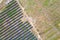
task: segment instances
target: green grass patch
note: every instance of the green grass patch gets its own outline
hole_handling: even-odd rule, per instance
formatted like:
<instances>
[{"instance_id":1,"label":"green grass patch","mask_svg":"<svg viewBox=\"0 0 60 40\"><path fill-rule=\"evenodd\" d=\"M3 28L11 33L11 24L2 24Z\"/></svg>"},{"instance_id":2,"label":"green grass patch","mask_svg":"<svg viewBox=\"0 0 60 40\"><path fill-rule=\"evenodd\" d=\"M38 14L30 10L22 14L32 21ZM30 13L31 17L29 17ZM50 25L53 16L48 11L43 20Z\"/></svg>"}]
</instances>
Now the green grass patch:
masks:
<instances>
[{"instance_id":1,"label":"green grass patch","mask_svg":"<svg viewBox=\"0 0 60 40\"><path fill-rule=\"evenodd\" d=\"M50 2L50 0L44 0L46 1L42 4L45 6L48 6Z\"/></svg>"},{"instance_id":2,"label":"green grass patch","mask_svg":"<svg viewBox=\"0 0 60 40\"><path fill-rule=\"evenodd\" d=\"M57 36L51 39L52 40L58 40L59 39L60 40L60 35L58 36Z\"/></svg>"},{"instance_id":3,"label":"green grass patch","mask_svg":"<svg viewBox=\"0 0 60 40\"><path fill-rule=\"evenodd\" d=\"M14 9L7 13L8 16L10 17L15 14L15 13L17 9L16 7L15 9ZM13 14L13 12L14 12L14 13Z\"/></svg>"},{"instance_id":4,"label":"green grass patch","mask_svg":"<svg viewBox=\"0 0 60 40\"><path fill-rule=\"evenodd\" d=\"M60 26L59 23L60 25L60 20L56 20L55 22L55 26L60 32Z\"/></svg>"},{"instance_id":5,"label":"green grass patch","mask_svg":"<svg viewBox=\"0 0 60 40\"><path fill-rule=\"evenodd\" d=\"M4 20L0 19L0 23L4 22L2 21Z\"/></svg>"},{"instance_id":6,"label":"green grass patch","mask_svg":"<svg viewBox=\"0 0 60 40\"><path fill-rule=\"evenodd\" d=\"M52 6L50 5L55 4L56 0L45 0L43 4L45 6Z\"/></svg>"},{"instance_id":7,"label":"green grass patch","mask_svg":"<svg viewBox=\"0 0 60 40\"><path fill-rule=\"evenodd\" d=\"M47 33L47 38L49 38L55 35L56 33L56 31L51 31L48 35Z\"/></svg>"},{"instance_id":8,"label":"green grass patch","mask_svg":"<svg viewBox=\"0 0 60 40\"><path fill-rule=\"evenodd\" d=\"M32 6L36 4L34 0L27 0L27 6Z\"/></svg>"},{"instance_id":9,"label":"green grass patch","mask_svg":"<svg viewBox=\"0 0 60 40\"><path fill-rule=\"evenodd\" d=\"M52 29L52 27L50 27L43 32L45 33Z\"/></svg>"}]
</instances>

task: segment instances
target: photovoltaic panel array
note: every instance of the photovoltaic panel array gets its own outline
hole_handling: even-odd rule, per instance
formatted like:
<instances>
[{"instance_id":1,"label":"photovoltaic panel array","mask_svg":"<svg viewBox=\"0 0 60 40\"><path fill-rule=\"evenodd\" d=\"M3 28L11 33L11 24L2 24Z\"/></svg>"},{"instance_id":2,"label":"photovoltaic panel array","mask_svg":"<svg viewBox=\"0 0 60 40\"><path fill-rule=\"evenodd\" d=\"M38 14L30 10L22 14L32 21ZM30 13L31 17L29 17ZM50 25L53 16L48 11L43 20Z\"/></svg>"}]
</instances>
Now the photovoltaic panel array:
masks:
<instances>
[{"instance_id":1,"label":"photovoltaic panel array","mask_svg":"<svg viewBox=\"0 0 60 40\"><path fill-rule=\"evenodd\" d=\"M4 11L0 13L0 40L37 40L36 36L29 30L33 27L31 25L28 21L24 22L20 19L24 17L23 14L22 9L20 8L18 3L14 0L12 0L12 1L7 4L9 5L7 5L5 10Z\"/></svg>"}]
</instances>

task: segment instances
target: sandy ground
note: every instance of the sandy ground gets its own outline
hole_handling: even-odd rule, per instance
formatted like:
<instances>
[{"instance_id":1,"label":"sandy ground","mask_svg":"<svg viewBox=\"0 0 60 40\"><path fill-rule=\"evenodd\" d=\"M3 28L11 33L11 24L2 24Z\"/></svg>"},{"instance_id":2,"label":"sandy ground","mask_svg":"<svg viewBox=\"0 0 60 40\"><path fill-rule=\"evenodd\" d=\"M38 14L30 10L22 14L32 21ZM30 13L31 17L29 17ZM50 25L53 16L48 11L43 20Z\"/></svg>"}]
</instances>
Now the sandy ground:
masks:
<instances>
[{"instance_id":1,"label":"sandy ground","mask_svg":"<svg viewBox=\"0 0 60 40\"><path fill-rule=\"evenodd\" d=\"M0 4L0 11L4 9L5 3L5 1L2 1Z\"/></svg>"}]
</instances>

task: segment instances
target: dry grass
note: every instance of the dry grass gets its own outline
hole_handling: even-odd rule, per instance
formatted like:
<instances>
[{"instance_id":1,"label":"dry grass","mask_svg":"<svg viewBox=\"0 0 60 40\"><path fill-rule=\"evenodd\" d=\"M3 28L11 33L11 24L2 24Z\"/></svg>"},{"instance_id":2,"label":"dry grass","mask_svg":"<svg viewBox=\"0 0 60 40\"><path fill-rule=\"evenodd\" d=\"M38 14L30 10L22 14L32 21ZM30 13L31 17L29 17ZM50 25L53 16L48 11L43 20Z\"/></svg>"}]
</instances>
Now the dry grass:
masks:
<instances>
[{"instance_id":1,"label":"dry grass","mask_svg":"<svg viewBox=\"0 0 60 40\"><path fill-rule=\"evenodd\" d=\"M34 24L34 25L37 29L37 30L42 37L45 38L45 36L44 35L46 34L44 34L45 30L49 29L50 27L55 28L54 27L55 22L59 20L60 20L60 0L56 1L58 0L54 0L50 2L49 0L21 0L23 1L20 0L21 3L25 9L25 10L29 17L32 17L32 20L36 21ZM60 24L60 21L59 22ZM51 30L51 32L52 32L52 31ZM52 27L52 26L53 26L53 27Z\"/></svg>"}]
</instances>

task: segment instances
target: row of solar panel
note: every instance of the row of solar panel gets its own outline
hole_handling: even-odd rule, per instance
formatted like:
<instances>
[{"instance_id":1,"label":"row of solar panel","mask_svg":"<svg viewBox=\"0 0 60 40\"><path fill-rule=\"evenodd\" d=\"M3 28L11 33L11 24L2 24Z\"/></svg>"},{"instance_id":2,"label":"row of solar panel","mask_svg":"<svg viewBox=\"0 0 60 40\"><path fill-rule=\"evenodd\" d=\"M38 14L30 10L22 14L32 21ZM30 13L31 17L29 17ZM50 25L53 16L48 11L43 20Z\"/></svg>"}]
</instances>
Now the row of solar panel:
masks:
<instances>
[{"instance_id":1,"label":"row of solar panel","mask_svg":"<svg viewBox=\"0 0 60 40\"><path fill-rule=\"evenodd\" d=\"M11 29L11 28L10 29L4 30L4 32L2 32L3 30L1 31L0 35L1 39L8 39L9 38L9 39L12 39L13 38L14 39L15 37L20 35L20 38L19 39L21 39L21 38L24 39L25 38L28 38L24 36L27 36L30 37L32 35L32 37L34 37L35 38L35 36L33 35L32 34L30 36L28 36L29 33L27 35L26 32L28 32L28 30L31 28L30 26L32 25L28 25L29 23L27 24L27 23L22 24L23 27L19 26L19 27L17 27L15 29ZM29 27L28 29L27 27ZM17 33L15 34L15 33ZM24 35L22 36L22 35ZM21 24L20 25L21 25ZM24 24L25 24L25 25ZM20 28L19 28L20 27ZM24 27L24 28L23 28ZM10 37L11 37L11 38ZM13 38L14 37L14 38ZM23 38L24 37L24 38Z\"/></svg>"},{"instance_id":2,"label":"row of solar panel","mask_svg":"<svg viewBox=\"0 0 60 40\"><path fill-rule=\"evenodd\" d=\"M28 21L24 22L23 22L20 20L23 16L23 14L20 7L19 7L18 3L14 0L12 0L7 6L5 10L1 13L0 14L1 14L0 17L1 15L0 19L2 19L3 20L0 25L0 39L3 40L37 40L36 36L34 36L34 35L30 30L32 27Z\"/></svg>"},{"instance_id":3,"label":"row of solar panel","mask_svg":"<svg viewBox=\"0 0 60 40\"><path fill-rule=\"evenodd\" d=\"M16 15L19 15L20 16L19 14L21 13L21 9L18 7L18 4L15 3L15 4L9 8L6 9L6 11L3 11L2 13L0 13L2 17L0 19L4 18L3 20L9 18L9 17L13 18L12 17L15 17ZM14 16L12 16L13 14ZM10 16L8 17L8 16ZM15 5L15 6L14 6Z\"/></svg>"},{"instance_id":4,"label":"row of solar panel","mask_svg":"<svg viewBox=\"0 0 60 40\"><path fill-rule=\"evenodd\" d=\"M23 33L26 28L28 31L31 27L30 26L32 26L26 23L22 24L21 23L23 22L19 23L21 25L15 26L11 26L10 28L8 27L5 28L5 30L1 30L0 34L1 38L2 36L6 36L7 37L9 35L11 35L11 32L13 34L18 32L19 30L21 34L22 31ZM24 26L24 24L25 24L25 25ZM28 28L29 26L29 29ZM15 31L15 32L14 33L14 31Z\"/></svg>"}]
</instances>

